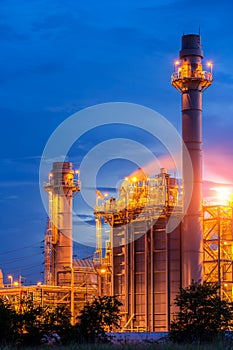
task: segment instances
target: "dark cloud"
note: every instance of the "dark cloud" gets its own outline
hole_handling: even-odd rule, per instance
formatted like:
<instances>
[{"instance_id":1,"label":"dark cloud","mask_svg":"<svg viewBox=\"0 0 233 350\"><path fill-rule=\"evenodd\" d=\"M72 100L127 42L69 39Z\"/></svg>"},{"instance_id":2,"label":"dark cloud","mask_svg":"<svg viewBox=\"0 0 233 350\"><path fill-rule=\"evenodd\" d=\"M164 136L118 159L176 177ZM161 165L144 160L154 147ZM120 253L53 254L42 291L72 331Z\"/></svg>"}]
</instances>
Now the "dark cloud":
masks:
<instances>
[{"instance_id":1,"label":"dark cloud","mask_svg":"<svg viewBox=\"0 0 233 350\"><path fill-rule=\"evenodd\" d=\"M32 23L32 30L37 31L50 31L64 29L66 30L71 27L78 24L78 20L80 20L80 17L75 15L76 14L66 11L68 12L62 13L52 14L45 17L41 19L38 19Z\"/></svg>"},{"instance_id":2,"label":"dark cloud","mask_svg":"<svg viewBox=\"0 0 233 350\"><path fill-rule=\"evenodd\" d=\"M117 45L119 45L122 49L121 54L124 53L125 48L128 53L130 48L135 48L138 54L143 55L147 54L148 52L153 54L158 53L161 55L161 51L167 51L168 49L167 45L165 45L165 41L158 36L157 37L146 32L138 28L128 27L115 27L105 32L106 36Z\"/></svg>"},{"instance_id":3,"label":"dark cloud","mask_svg":"<svg viewBox=\"0 0 233 350\"><path fill-rule=\"evenodd\" d=\"M233 72L229 71L230 72L226 73L222 71L218 72L216 72L215 75L215 79L218 83L222 83L228 85L232 87L233 85Z\"/></svg>"},{"instance_id":4,"label":"dark cloud","mask_svg":"<svg viewBox=\"0 0 233 350\"><path fill-rule=\"evenodd\" d=\"M30 36L22 32L16 30L16 28L12 27L14 26L7 23L1 22L0 23L0 40L3 41L9 42L18 41L24 41L28 39L29 37Z\"/></svg>"}]
</instances>

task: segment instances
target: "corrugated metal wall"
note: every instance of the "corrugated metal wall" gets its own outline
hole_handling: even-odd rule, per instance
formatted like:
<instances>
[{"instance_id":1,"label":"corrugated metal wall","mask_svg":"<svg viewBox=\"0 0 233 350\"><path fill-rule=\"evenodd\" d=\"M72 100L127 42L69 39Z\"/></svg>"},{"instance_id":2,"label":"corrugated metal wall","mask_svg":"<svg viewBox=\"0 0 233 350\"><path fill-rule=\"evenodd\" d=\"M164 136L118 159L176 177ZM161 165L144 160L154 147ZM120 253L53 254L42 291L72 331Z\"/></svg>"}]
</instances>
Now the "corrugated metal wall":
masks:
<instances>
[{"instance_id":1,"label":"corrugated metal wall","mask_svg":"<svg viewBox=\"0 0 233 350\"><path fill-rule=\"evenodd\" d=\"M174 311L173 302L175 295L178 293L180 284L180 224L172 233L167 233L166 229L167 221L166 214L158 219L156 223L151 225L150 221L134 221L126 226L118 227L114 227L112 231L113 248L112 267L112 276L113 278L112 293L118 297L123 303L122 310L122 329L127 330L150 331L164 331L169 329L170 316Z\"/></svg>"}]
</instances>

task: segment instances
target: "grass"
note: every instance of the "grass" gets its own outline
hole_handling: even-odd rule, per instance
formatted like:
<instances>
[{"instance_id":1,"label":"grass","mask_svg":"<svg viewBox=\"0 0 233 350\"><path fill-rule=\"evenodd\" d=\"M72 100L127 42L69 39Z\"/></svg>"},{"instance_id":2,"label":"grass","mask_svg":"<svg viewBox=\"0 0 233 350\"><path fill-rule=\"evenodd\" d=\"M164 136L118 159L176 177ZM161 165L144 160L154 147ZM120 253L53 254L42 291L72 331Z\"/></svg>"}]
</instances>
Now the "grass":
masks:
<instances>
[{"instance_id":1,"label":"grass","mask_svg":"<svg viewBox=\"0 0 233 350\"><path fill-rule=\"evenodd\" d=\"M135 348L138 350L230 350L232 346L227 347L226 344L216 343L217 344L199 345L193 345L187 344L183 345L169 344L153 344L145 345L147 344L127 345L128 344L123 345L101 344L91 344L81 345L77 344L66 346L53 346L52 349L61 350L135 350ZM50 349L51 347L44 345L43 346L22 348L20 349L27 350L41 350ZM0 346L0 350L17 350L21 348L19 348L9 346L1 347Z\"/></svg>"},{"instance_id":2,"label":"grass","mask_svg":"<svg viewBox=\"0 0 233 350\"><path fill-rule=\"evenodd\" d=\"M222 344L197 345L191 345L187 344L183 345L167 344L169 345L153 344L147 345L143 344L145 345L136 345L138 346L132 345L86 345L63 348L62 350L135 350L135 348L138 350L191 350L226 350L226 346Z\"/></svg>"}]
</instances>

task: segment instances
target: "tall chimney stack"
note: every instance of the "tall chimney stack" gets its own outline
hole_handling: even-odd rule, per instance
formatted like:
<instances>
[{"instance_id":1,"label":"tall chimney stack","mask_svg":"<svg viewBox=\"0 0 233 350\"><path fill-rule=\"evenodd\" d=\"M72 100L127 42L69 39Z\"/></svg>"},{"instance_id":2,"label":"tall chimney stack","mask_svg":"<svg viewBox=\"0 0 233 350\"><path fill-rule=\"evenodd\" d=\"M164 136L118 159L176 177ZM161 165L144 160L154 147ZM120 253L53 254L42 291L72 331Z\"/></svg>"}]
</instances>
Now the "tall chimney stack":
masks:
<instances>
[{"instance_id":1,"label":"tall chimney stack","mask_svg":"<svg viewBox=\"0 0 233 350\"><path fill-rule=\"evenodd\" d=\"M203 70L202 65L203 54L200 35L192 34L182 36L182 47L180 53L180 59L175 62L175 70L172 76L172 85L181 93L182 99L182 135L184 146L188 152L191 160L193 174L190 178L190 167L187 166L185 151L183 147L182 165L183 187L183 198L184 208L187 208L182 224L181 251L182 271L181 269L182 283L183 287L189 286L192 280L197 282L202 280L202 223L202 94L205 89L212 84L212 68L211 63L209 72ZM192 188L191 201L190 198L190 188Z\"/></svg>"}]
</instances>

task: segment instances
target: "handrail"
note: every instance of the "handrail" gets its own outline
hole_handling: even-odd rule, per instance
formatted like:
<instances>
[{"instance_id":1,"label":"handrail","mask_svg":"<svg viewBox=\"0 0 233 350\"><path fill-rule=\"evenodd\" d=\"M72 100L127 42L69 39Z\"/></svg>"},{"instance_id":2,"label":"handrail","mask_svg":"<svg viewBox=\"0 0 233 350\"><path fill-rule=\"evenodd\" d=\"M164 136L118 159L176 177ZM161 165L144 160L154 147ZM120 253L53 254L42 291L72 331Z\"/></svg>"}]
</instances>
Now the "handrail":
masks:
<instances>
[{"instance_id":1,"label":"handrail","mask_svg":"<svg viewBox=\"0 0 233 350\"><path fill-rule=\"evenodd\" d=\"M174 80L183 79L201 79L209 81L212 81L212 73L210 72L204 71L200 71L182 70L182 69L173 73L171 77L172 81Z\"/></svg>"}]
</instances>

